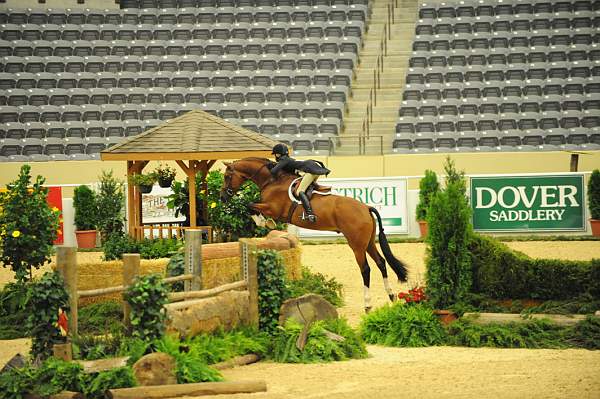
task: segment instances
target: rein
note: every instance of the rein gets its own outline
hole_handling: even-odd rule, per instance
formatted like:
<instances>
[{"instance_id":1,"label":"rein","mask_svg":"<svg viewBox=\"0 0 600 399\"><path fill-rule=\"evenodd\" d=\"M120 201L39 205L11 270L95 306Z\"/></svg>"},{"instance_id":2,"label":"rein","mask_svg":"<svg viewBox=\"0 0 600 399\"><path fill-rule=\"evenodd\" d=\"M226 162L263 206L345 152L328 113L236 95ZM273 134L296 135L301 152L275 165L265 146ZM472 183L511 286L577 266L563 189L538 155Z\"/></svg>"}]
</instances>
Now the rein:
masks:
<instances>
[{"instance_id":1,"label":"rein","mask_svg":"<svg viewBox=\"0 0 600 399\"><path fill-rule=\"evenodd\" d=\"M262 170L263 169L267 167L266 163L259 168L255 171L253 175L247 178L249 180L255 181L254 180L259 174ZM260 185L258 189L262 191L267 185L271 183L272 182L268 179ZM232 189L227 187L226 191L231 197L234 193ZM237 172L233 164L230 166L233 171L233 172Z\"/></svg>"}]
</instances>

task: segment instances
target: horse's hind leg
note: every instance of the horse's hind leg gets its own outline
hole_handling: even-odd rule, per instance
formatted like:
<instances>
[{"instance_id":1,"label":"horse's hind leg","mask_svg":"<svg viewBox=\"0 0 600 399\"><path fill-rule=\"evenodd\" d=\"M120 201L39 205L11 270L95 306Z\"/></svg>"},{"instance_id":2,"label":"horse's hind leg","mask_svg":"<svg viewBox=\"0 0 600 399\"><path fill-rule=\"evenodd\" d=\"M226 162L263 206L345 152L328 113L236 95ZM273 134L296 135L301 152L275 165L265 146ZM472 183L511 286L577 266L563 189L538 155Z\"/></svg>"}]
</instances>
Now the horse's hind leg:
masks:
<instances>
[{"instance_id":1,"label":"horse's hind leg","mask_svg":"<svg viewBox=\"0 0 600 399\"><path fill-rule=\"evenodd\" d=\"M363 280L364 290L364 300L365 312L369 312L371 308L371 300L369 291L370 287L370 267L367 261L366 252L366 243L361 242L360 240L352 239L347 236L348 242L354 253L356 261L359 266Z\"/></svg>"},{"instance_id":2,"label":"horse's hind leg","mask_svg":"<svg viewBox=\"0 0 600 399\"><path fill-rule=\"evenodd\" d=\"M390 286L388 277L387 272L386 263L383 257L379 253L376 246L375 241L375 235L373 234L367 248L368 253L375 262L377 266L381 272L383 279L384 287L388 296L391 301L394 301L396 297L393 291Z\"/></svg>"}]
</instances>

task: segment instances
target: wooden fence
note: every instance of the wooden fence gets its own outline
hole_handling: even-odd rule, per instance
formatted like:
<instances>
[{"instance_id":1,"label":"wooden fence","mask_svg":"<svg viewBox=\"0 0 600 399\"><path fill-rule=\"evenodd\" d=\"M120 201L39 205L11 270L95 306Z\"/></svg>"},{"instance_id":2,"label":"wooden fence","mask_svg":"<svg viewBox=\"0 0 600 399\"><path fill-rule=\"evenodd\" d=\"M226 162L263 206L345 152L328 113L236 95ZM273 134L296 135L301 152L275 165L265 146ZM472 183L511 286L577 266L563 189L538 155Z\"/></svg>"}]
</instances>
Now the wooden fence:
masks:
<instances>
[{"instance_id":1,"label":"wooden fence","mask_svg":"<svg viewBox=\"0 0 600 399\"><path fill-rule=\"evenodd\" d=\"M168 294L171 304L167 305L169 310L176 310L190 306L192 302L202 298L212 297L226 291L244 289L249 291L249 319L251 324L258 325L258 287L257 264L257 245L250 239L240 239L240 263L242 280L202 291L202 230L187 229L185 243L185 274L179 276L162 278L165 283L172 283L184 281L184 291ZM122 293L130 286L139 274L140 264L140 254L123 254L123 285L89 290L77 290L77 253L75 247L58 247L57 254L57 269L64 279L66 289L69 294L69 331L75 336L78 331L78 299L116 293ZM128 304L123 300L124 323L129 326L130 312Z\"/></svg>"}]
</instances>

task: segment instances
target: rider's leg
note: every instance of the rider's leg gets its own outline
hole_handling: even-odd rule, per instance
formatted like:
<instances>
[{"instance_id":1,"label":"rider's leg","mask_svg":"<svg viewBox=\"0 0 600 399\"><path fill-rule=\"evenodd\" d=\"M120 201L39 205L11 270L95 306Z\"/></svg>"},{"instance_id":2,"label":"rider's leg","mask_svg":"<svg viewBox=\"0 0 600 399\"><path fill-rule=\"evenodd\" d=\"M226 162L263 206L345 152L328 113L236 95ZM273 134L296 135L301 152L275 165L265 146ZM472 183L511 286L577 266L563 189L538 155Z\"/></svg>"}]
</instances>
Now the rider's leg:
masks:
<instances>
[{"instance_id":1,"label":"rider's leg","mask_svg":"<svg viewBox=\"0 0 600 399\"><path fill-rule=\"evenodd\" d=\"M319 177L309 173L305 173L300 183L296 192L302 203L307 217L310 222L316 222L316 217L313 212L310 202L305 192L305 191L310 185L314 181Z\"/></svg>"}]
</instances>

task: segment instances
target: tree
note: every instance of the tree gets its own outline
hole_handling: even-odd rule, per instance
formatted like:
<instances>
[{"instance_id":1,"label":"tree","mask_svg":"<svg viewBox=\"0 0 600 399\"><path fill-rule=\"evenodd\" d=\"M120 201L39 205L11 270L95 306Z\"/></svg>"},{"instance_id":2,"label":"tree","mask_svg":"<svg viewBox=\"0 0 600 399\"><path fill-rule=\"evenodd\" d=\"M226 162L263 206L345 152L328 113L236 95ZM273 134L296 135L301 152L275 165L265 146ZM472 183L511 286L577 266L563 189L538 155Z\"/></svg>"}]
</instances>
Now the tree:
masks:
<instances>
[{"instance_id":1,"label":"tree","mask_svg":"<svg viewBox=\"0 0 600 399\"><path fill-rule=\"evenodd\" d=\"M7 190L0 193L0 235L1 251L0 260L4 267L10 267L14 271L19 282L24 282L31 278L32 267L38 268L50 261L50 257L53 252L53 243L57 236L59 225L59 210L55 208L51 209L46 200L48 191L43 185L46 180L39 174L31 187L30 165L23 165L16 180L7 185Z\"/></svg>"},{"instance_id":2,"label":"tree","mask_svg":"<svg viewBox=\"0 0 600 399\"><path fill-rule=\"evenodd\" d=\"M472 283L472 269L469 251L469 243L472 235L471 212L466 194L466 184L463 172L458 172L452 160L447 158L445 169L447 176L445 189L435 195L432 199L429 211L429 233L427 241L429 245L426 262L427 294L434 306L441 309L460 301L470 290Z\"/></svg>"},{"instance_id":3,"label":"tree","mask_svg":"<svg viewBox=\"0 0 600 399\"><path fill-rule=\"evenodd\" d=\"M125 201L124 186L124 182L114 177L112 171L102 171L100 178L100 185L97 192L98 220L98 227L100 231L102 242L106 241L110 235L122 236L124 224L124 205Z\"/></svg>"},{"instance_id":4,"label":"tree","mask_svg":"<svg viewBox=\"0 0 600 399\"><path fill-rule=\"evenodd\" d=\"M432 197L438 192L440 188L436 173L431 170L425 170L425 176L419 181L419 202L416 209L416 216L417 220L421 221L425 221L427 219L427 215L431 200Z\"/></svg>"}]
</instances>

